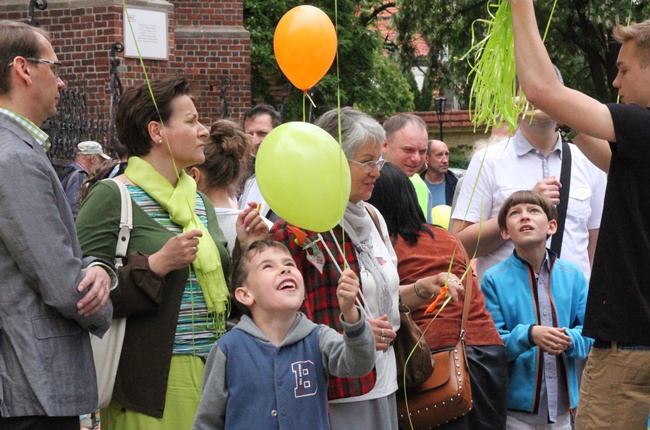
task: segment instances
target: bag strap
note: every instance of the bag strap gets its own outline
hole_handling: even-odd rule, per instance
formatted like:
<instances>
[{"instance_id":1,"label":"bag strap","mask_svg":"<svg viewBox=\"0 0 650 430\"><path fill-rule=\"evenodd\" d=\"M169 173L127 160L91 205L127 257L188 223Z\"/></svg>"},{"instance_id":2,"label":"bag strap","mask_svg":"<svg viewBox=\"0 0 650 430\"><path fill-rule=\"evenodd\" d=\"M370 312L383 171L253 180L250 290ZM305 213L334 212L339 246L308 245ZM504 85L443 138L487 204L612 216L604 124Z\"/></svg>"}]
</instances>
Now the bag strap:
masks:
<instances>
[{"instance_id":1,"label":"bag strap","mask_svg":"<svg viewBox=\"0 0 650 430\"><path fill-rule=\"evenodd\" d=\"M562 145L562 161L560 179L561 186L559 198L560 202L557 207L558 216L557 219L557 232L553 235L550 248L557 254L559 258L561 252L564 229L568 205L570 187L571 171L571 151L568 143L563 140Z\"/></svg>"},{"instance_id":2,"label":"bag strap","mask_svg":"<svg viewBox=\"0 0 650 430\"><path fill-rule=\"evenodd\" d=\"M364 201L365 208L369 215L378 232L380 236L386 245L383 234L378 217L377 213L374 207L368 203Z\"/></svg>"},{"instance_id":3,"label":"bag strap","mask_svg":"<svg viewBox=\"0 0 650 430\"><path fill-rule=\"evenodd\" d=\"M473 284L473 278L472 273L468 271L465 277L464 283L465 291L465 297L463 307L461 323L461 333L460 337L464 342L465 333L465 329L469 313L469 309L471 301ZM458 238L454 235L456 239L457 245L463 252L466 267L471 268L471 262L464 247Z\"/></svg>"},{"instance_id":4,"label":"bag strap","mask_svg":"<svg viewBox=\"0 0 650 430\"><path fill-rule=\"evenodd\" d=\"M63 178L62 183L64 189L65 191L70 184L72 180L82 172L86 172L82 170L73 169L70 173Z\"/></svg>"},{"instance_id":5,"label":"bag strap","mask_svg":"<svg viewBox=\"0 0 650 430\"><path fill-rule=\"evenodd\" d=\"M124 183L113 178L105 179L113 182L117 185L120 192L120 202L121 206L120 213L120 220L118 236L115 253L115 259L114 264L117 269L124 265L127 253L131 230L133 229L133 223L132 204L129 191Z\"/></svg>"},{"instance_id":6,"label":"bag strap","mask_svg":"<svg viewBox=\"0 0 650 430\"><path fill-rule=\"evenodd\" d=\"M469 372L469 364L466 351L465 353L466 346L465 341L466 332L465 329L468 318L473 286L473 277L469 270L466 274L464 283L465 291L463 308L461 322L461 326L459 338L459 345L460 343L464 354L465 367ZM471 268L471 262L464 247L458 238L454 235L458 247L462 249L466 267Z\"/></svg>"}]
</instances>

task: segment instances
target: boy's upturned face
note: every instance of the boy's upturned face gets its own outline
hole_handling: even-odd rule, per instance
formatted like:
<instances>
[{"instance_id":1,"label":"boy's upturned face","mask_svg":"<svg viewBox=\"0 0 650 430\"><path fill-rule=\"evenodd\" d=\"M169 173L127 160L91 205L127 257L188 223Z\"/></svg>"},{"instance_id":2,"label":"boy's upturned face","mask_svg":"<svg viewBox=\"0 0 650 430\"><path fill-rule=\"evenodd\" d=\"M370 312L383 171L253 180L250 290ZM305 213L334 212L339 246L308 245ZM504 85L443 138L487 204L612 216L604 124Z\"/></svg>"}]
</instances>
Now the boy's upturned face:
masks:
<instances>
[{"instance_id":1,"label":"boy's upturned face","mask_svg":"<svg viewBox=\"0 0 650 430\"><path fill-rule=\"evenodd\" d=\"M538 246L546 243L547 237L555 233L557 228L557 224L555 220L549 221L547 216L539 205L522 203L516 205L509 209L506 218L506 231L502 231L502 237L507 240L509 239L517 246Z\"/></svg>"},{"instance_id":2,"label":"boy's upturned face","mask_svg":"<svg viewBox=\"0 0 650 430\"><path fill-rule=\"evenodd\" d=\"M302 275L290 254L279 249L268 248L263 251L255 254L248 263L248 274L245 282L235 293L238 300L250 308L252 313L261 312L281 312L285 311L296 312L301 306L304 299L304 283Z\"/></svg>"}]
</instances>

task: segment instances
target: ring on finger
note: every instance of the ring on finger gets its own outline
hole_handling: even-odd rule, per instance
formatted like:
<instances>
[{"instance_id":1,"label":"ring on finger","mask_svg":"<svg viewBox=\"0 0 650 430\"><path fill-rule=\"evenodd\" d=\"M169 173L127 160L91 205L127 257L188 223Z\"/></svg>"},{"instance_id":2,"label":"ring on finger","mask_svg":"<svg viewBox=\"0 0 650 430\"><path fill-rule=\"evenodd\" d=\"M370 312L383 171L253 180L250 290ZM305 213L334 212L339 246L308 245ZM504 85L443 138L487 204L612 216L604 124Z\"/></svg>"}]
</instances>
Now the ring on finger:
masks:
<instances>
[{"instance_id":1,"label":"ring on finger","mask_svg":"<svg viewBox=\"0 0 650 430\"><path fill-rule=\"evenodd\" d=\"M386 336L382 335L380 337L380 343L385 343L385 337Z\"/></svg>"},{"instance_id":2,"label":"ring on finger","mask_svg":"<svg viewBox=\"0 0 650 430\"><path fill-rule=\"evenodd\" d=\"M383 338L384 336L384 330L385 329L381 328L380 336Z\"/></svg>"},{"instance_id":3,"label":"ring on finger","mask_svg":"<svg viewBox=\"0 0 650 430\"><path fill-rule=\"evenodd\" d=\"M197 246L193 246L192 248L196 254L198 252L198 248Z\"/></svg>"}]
</instances>

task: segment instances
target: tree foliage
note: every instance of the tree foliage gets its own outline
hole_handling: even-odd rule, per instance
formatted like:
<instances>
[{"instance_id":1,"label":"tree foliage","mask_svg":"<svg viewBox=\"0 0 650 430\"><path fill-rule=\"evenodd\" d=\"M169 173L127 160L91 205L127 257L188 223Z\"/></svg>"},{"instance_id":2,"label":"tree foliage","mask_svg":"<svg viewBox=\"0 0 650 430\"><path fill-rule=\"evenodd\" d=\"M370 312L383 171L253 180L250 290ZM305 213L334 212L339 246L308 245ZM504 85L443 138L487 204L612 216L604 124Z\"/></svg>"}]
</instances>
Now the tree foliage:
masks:
<instances>
[{"instance_id":1,"label":"tree foliage","mask_svg":"<svg viewBox=\"0 0 650 430\"><path fill-rule=\"evenodd\" d=\"M316 105L314 116L337 106L337 94L340 90L341 106L355 106L371 114L392 115L395 111L413 111L413 97L408 84L397 63L382 56L383 45L381 35L367 28L368 22L373 19L373 8L381 7L382 1L366 1L338 0L338 29L338 62L340 82L336 78L337 65L336 60L327 75L318 83L313 92L313 99ZM254 101L263 101L276 106L280 104L287 81L276 62L273 53L273 36L277 23L288 10L304 3L296 0L244 0L244 25L251 35L251 65L252 69L251 84L252 97ZM287 98L285 120L303 120L303 93L292 87ZM320 8L335 22L335 0L314 0L309 3ZM307 101L305 110L310 109Z\"/></svg>"},{"instance_id":2,"label":"tree foliage","mask_svg":"<svg viewBox=\"0 0 650 430\"><path fill-rule=\"evenodd\" d=\"M496 0L460 0L432 2L428 0L396 0L396 5L400 11L393 16L398 35L396 42L401 62L406 73L412 67L422 66L425 73L425 85L421 94L415 100L431 101L431 89L452 89L461 101L461 107L467 107L468 89L466 79L470 69L467 62L459 60L472 46L472 35L478 40L485 37L484 26L476 20L489 18L488 3L496 3ZM647 17L650 7L645 0L558 0L546 41L546 45L552 60L562 72L566 85L584 92L604 102L616 100L616 92L611 84L616 75L616 60L619 45L611 38L611 29L618 22L627 23L629 17L634 21L640 21ZM554 1L536 1L535 6L540 30L543 35ZM413 51L413 42L419 37L423 38L431 48L427 58L416 58Z\"/></svg>"}]
</instances>

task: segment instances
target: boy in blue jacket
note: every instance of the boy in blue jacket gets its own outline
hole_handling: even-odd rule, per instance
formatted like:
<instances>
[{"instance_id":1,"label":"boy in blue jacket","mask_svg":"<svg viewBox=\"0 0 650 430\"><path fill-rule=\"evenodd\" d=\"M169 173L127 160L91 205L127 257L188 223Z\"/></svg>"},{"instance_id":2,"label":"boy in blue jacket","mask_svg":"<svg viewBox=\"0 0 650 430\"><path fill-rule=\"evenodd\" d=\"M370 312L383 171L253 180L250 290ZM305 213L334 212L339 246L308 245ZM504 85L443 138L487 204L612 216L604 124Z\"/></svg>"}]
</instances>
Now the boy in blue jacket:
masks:
<instances>
[{"instance_id":1,"label":"boy in blue jacket","mask_svg":"<svg viewBox=\"0 0 650 430\"><path fill-rule=\"evenodd\" d=\"M229 287L231 296L244 315L235 328L222 336L212 349L206 364L202 395L194 425L194 430L211 429L330 429L327 398L328 374L344 377L363 377L374 367L375 344L372 330L355 305L355 299L359 290L358 276L349 269L344 270L340 278L337 291L344 331L344 336L327 326L314 324L298 311L304 299L305 291L303 278L287 248L282 243L271 241L260 241L252 244L234 267Z\"/></svg>"},{"instance_id":2,"label":"boy in blue jacket","mask_svg":"<svg viewBox=\"0 0 650 430\"><path fill-rule=\"evenodd\" d=\"M505 201L497 217L503 239L513 241L515 249L509 258L486 271L481 287L485 297L487 309L491 314L505 344L508 358L509 381L507 429L570 429L572 416L578 403L578 380L574 360L586 358L594 340L581 336L587 295L587 281L578 266L560 259L546 247L547 240L557 229L557 210L548 198L534 191L516 191Z\"/></svg>"}]
</instances>

